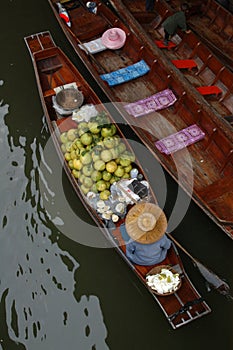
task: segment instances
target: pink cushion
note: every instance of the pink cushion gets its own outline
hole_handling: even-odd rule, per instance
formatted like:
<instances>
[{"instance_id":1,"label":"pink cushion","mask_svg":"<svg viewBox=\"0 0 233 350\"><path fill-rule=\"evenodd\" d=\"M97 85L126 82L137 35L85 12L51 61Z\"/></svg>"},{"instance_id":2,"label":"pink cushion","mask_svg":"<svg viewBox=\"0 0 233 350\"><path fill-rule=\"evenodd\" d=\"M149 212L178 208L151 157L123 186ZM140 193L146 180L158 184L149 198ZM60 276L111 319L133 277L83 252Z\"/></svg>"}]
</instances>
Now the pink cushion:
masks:
<instances>
[{"instance_id":1,"label":"pink cushion","mask_svg":"<svg viewBox=\"0 0 233 350\"><path fill-rule=\"evenodd\" d=\"M159 92L153 95L141 100L125 105L124 107L129 114L135 117L137 117L148 114L152 112L166 108L172 105L176 102L177 99L172 90L168 89Z\"/></svg>"}]
</instances>

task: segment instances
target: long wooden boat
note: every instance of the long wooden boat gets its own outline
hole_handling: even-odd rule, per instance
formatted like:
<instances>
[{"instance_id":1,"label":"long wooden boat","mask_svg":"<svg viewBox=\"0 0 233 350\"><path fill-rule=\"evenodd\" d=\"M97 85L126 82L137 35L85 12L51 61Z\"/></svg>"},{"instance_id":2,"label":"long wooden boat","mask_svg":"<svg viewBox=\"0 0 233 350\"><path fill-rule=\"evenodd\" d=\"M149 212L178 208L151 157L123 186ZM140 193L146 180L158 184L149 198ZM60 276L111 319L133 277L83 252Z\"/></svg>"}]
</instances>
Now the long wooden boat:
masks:
<instances>
[{"instance_id":1,"label":"long wooden boat","mask_svg":"<svg viewBox=\"0 0 233 350\"><path fill-rule=\"evenodd\" d=\"M63 4L67 9L71 24L69 28L59 14L57 5L55 0L48 0L63 31L76 52L108 97L114 104L129 125L154 156L178 183L213 220L233 239L233 191L232 187L233 161L233 139L232 130L228 122L224 120L200 94L167 59L157 47L150 45L147 34L144 35L132 16L130 20L130 28L106 6L101 2L97 0L97 14L90 13L86 6L86 1L67 2ZM195 124L206 134L203 140L188 147L170 155L160 152L154 143L178 131L185 129ZM156 111L150 110L142 116L136 118L126 111L126 104L133 104L140 105L140 100L144 102L146 98L153 99L154 94L167 91L167 89L175 95L177 100L172 106ZM113 27L118 27L126 32L126 44L119 50L104 50L94 53L90 48L94 41L94 47L106 30ZM141 63L150 69L148 73L134 79L111 87L102 77L103 74L115 72ZM228 89L223 96L225 103L231 96ZM193 178L193 188L191 183Z\"/></svg>"},{"instance_id":2,"label":"long wooden boat","mask_svg":"<svg viewBox=\"0 0 233 350\"><path fill-rule=\"evenodd\" d=\"M172 245L163 264L172 266L182 277L182 285L174 294L167 296L158 296L149 288L146 282L146 275L150 269L156 266L141 266L132 264L125 254L125 242L121 233L120 227L125 222L125 216L128 211L137 201L141 201L139 198L125 204L125 212L121 215L119 220L114 224L110 225L110 220L103 218L103 214L98 213L98 202L96 207L90 202L90 198L82 187L84 182L74 171L74 167L70 165L70 161L67 157L67 152L72 152L71 147L78 142L83 137L72 139L68 147L63 138L69 134L74 136L74 130L79 131L84 122L72 120L73 112L67 111L65 116L58 111L54 102L58 88L67 89L67 84L76 84L79 89L82 93L84 98L81 106L79 106L79 114L84 106L90 106L95 107L98 112L97 117L92 117L89 122L98 117L103 115L108 118L111 128L113 128L118 136L114 139L124 145L126 150L133 152L129 144L124 137L118 125L114 123L113 119L87 82L63 52L55 44L49 32L47 31L25 37L24 39L31 55L32 60L39 92L47 123L57 152L65 171L78 197L81 201L96 224L102 231L105 236L139 278L162 309L165 316L173 328L175 329L207 314L211 311L209 307L192 284L185 271L176 247ZM144 196L143 201L148 201L157 204L156 198L151 187L149 185L149 192ZM133 166L138 169L141 176L141 180L148 180L147 179L138 161L134 160ZM106 125L99 124L99 137ZM92 152L85 143L86 147L85 151ZM78 156L70 158L73 160ZM121 180L117 179L116 184Z\"/></svg>"},{"instance_id":3,"label":"long wooden boat","mask_svg":"<svg viewBox=\"0 0 233 350\"><path fill-rule=\"evenodd\" d=\"M196 32L205 44L207 44L216 55L223 60L224 64L228 66L233 71L233 14L216 1L212 0L204 1L206 2L193 0L188 2L190 6L190 9L188 17L188 23L191 29ZM171 0L167 5L172 11L176 11L182 1L180 0Z\"/></svg>"}]
</instances>

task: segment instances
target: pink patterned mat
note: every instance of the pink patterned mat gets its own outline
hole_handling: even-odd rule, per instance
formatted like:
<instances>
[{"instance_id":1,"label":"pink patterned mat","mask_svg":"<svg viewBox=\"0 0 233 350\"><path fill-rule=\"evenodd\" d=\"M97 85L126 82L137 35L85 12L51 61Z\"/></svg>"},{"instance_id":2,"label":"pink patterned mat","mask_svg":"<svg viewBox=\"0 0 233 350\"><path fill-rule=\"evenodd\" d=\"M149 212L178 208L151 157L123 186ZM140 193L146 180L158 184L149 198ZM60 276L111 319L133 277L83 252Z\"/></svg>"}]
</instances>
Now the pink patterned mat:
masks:
<instances>
[{"instance_id":1,"label":"pink patterned mat","mask_svg":"<svg viewBox=\"0 0 233 350\"><path fill-rule=\"evenodd\" d=\"M177 99L173 92L169 89L165 89L165 90L159 92L151 96L141 100L125 105L124 107L129 114L135 117L137 117L148 114L152 112L166 108L174 104Z\"/></svg>"},{"instance_id":2,"label":"pink patterned mat","mask_svg":"<svg viewBox=\"0 0 233 350\"><path fill-rule=\"evenodd\" d=\"M194 124L180 131L160 140L155 143L155 145L157 148L161 153L170 154L175 152L204 138L205 134L196 124Z\"/></svg>"}]
</instances>

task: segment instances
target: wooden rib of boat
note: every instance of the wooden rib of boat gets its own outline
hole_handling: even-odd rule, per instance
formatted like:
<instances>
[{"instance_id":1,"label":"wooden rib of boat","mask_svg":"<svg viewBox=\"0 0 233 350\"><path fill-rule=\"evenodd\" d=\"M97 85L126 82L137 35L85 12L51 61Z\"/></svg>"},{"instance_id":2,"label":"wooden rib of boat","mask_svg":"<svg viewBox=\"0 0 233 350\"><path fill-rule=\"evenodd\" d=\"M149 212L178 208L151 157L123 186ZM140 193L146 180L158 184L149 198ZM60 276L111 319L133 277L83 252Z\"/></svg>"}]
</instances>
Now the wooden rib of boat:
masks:
<instances>
[{"instance_id":1,"label":"wooden rib of boat","mask_svg":"<svg viewBox=\"0 0 233 350\"><path fill-rule=\"evenodd\" d=\"M188 23L190 27L211 49L218 57L222 59L225 64L233 71L233 14L226 9L220 4L214 0L202 1L197 1L193 0L188 2L190 6L190 9L188 19ZM180 4L182 0L171 0L166 4L174 11L176 11Z\"/></svg>"},{"instance_id":2,"label":"wooden rib of boat","mask_svg":"<svg viewBox=\"0 0 233 350\"><path fill-rule=\"evenodd\" d=\"M75 5L68 12L71 23L71 28L60 18L55 0L49 0L52 9L70 43L105 93L137 135L162 165L179 184L195 201L229 236L233 239L233 191L232 187L233 163L233 140L232 129L229 125L203 97L166 58L157 47L151 45L146 34L141 33L141 29L133 17L125 13L128 19L127 25L102 2L97 1L97 14L90 13L86 7L86 1L75 1ZM156 142L178 131L196 124L206 135L201 141L170 155L160 152L156 146ZM151 111L137 118L126 111L126 104L134 103L139 104L147 98L151 99L155 94L168 89L176 96L177 100L172 106L156 111ZM117 50L104 50L94 53L87 50L84 44L89 45L99 39L106 30L113 27L124 29L127 38L124 46ZM149 68L149 72L137 78L117 85L111 86L100 77L104 74L115 72L142 62ZM232 98L230 91L227 87L222 95L224 108L228 100ZM126 7L119 1L116 5L126 11ZM73 2L65 2L64 6L68 9ZM190 179L193 173L193 189L190 185ZM210 96L217 101L219 96Z\"/></svg>"},{"instance_id":3,"label":"wooden rib of boat","mask_svg":"<svg viewBox=\"0 0 233 350\"><path fill-rule=\"evenodd\" d=\"M207 314L211 311L209 307L199 294L191 282L185 271L176 247L172 244L163 263L173 266L177 272L181 275L182 281L181 288L171 295L167 296L156 296L146 283L146 273L155 266L141 266L132 264L125 255L125 242L121 234L120 227L124 222L125 218L125 214L123 214L118 222L110 228L109 221L103 219L93 206L88 200L86 194L82 190L78 181L69 165L69 162L65 160L65 156L61 146L61 136L64 132L68 132L72 128L77 128L79 123L73 121L71 115L62 116L54 106L54 101L53 97L56 96L56 89L62 87L66 90L67 84L76 84L80 91L82 91L84 99L82 106L91 105L95 106L99 113L107 113L110 121L110 125L114 125L121 140L129 151L133 151L124 137L118 125L114 123L113 119L87 82L68 58L55 44L49 32L47 31L25 37L24 39L31 55L38 88L48 127L60 160L71 183L75 192L96 224L102 231L105 236L139 278L158 303L171 326L175 329ZM149 186L149 193L143 200L158 204L152 189ZM144 180L148 180L137 160L135 165L138 169ZM133 206L135 202L126 205L126 211Z\"/></svg>"}]
</instances>

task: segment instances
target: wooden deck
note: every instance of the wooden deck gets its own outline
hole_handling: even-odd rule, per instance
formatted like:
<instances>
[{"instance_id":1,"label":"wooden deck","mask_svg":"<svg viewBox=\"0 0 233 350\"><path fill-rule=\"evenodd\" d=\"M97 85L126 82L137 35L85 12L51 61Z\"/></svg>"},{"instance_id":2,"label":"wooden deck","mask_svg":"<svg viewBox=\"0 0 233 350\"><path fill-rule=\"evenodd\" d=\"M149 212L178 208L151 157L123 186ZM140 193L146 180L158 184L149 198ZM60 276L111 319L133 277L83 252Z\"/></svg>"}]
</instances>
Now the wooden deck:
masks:
<instances>
[{"instance_id":1,"label":"wooden deck","mask_svg":"<svg viewBox=\"0 0 233 350\"><path fill-rule=\"evenodd\" d=\"M177 60L177 62L181 62L185 60L189 60L193 62L192 67L181 68L183 76L191 83L191 85L197 88L204 86L216 86L221 93L217 94L208 94L206 101L215 109L216 113L224 117L233 114L233 74L213 53L200 39L195 33L186 34L180 33L172 38L172 41L177 45L173 48L168 50L163 48L161 54L164 54L170 61ZM124 1L124 4L133 16L142 27L153 43L163 40L163 30L161 26L165 18L166 18L173 13L167 3L163 1L155 1L154 13L145 13L144 5L144 1ZM114 0L112 3L116 3Z\"/></svg>"},{"instance_id":2,"label":"wooden deck","mask_svg":"<svg viewBox=\"0 0 233 350\"><path fill-rule=\"evenodd\" d=\"M204 2L202 1L189 1L190 9L190 14L188 17L188 23L190 27L202 40L205 44L209 46L212 51L218 56L229 69L233 70L233 14L229 11L228 11L216 1L212 0L208 0ZM181 0L170 0L168 6L175 12L181 2Z\"/></svg>"}]
</instances>

